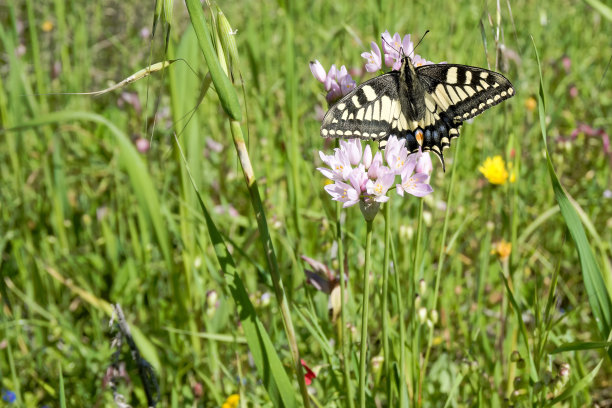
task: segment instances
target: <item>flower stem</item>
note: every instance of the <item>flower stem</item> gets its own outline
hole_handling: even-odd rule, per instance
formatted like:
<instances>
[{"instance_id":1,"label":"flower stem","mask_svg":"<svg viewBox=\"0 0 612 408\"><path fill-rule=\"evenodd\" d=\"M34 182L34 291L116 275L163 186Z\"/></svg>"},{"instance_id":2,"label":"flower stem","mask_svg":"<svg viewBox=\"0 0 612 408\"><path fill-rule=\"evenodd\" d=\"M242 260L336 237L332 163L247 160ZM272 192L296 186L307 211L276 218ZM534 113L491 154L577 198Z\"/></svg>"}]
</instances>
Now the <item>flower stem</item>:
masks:
<instances>
[{"instance_id":1,"label":"flower stem","mask_svg":"<svg viewBox=\"0 0 612 408\"><path fill-rule=\"evenodd\" d=\"M438 260L438 266L436 271L436 275L432 308L431 310L437 310L437 304L439 289L440 279L444 262L446 250L445 244L449 218L450 218L450 210L452 207L452 195L456 172L456 165L452 165L451 178L447 194L445 217L442 232L441 241L441 245ZM429 332L428 338L428 342L424 361L422 369L423 374L425 376L432 344L434 331L432 326ZM455 160L457 164L459 162L460 146L459 141L457 141L455 155Z\"/></svg>"},{"instance_id":2,"label":"flower stem","mask_svg":"<svg viewBox=\"0 0 612 408\"><path fill-rule=\"evenodd\" d=\"M419 266L420 256L419 258L422 232L423 214L424 200L420 198L419 202L417 231L415 239L414 253L411 279L412 293L412 312L411 316L414 317L416 312L415 302L416 286L417 273ZM413 337L413 344L417 343L413 348L414 352L412 353L413 359L413 365L415 369L417 384L417 388L414 393L414 397L416 398L416 406L420 407L422 403L421 387L422 385L422 372L419 359L420 355L418 351L420 348L420 328L417 327L417 335Z\"/></svg>"},{"instance_id":3,"label":"flower stem","mask_svg":"<svg viewBox=\"0 0 612 408\"><path fill-rule=\"evenodd\" d=\"M384 205L385 232L384 245L383 277L382 298L382 329L383 345L384 371L386 379L387 406L393 406L392 401L392 374L390 368L390 354L388 336L388 288L389 270L390 248L390 231L391 219L390 204L389 202Z\"/></svg>"},{"instance_id":4,"label":"flower stem","mask_svg":"<svg viewBox=\"0 0 612 408\"><path fill-rule=\"evenodd\" d=\"M340 274L341 315L341 323L340 333L341 349L343 360L343 371L346 394L346 398L349 408L354 408L353 389L350 374L350 356L348 346L348 341L350 337L350 333L347 328L346 305L347 307L346 296L347 282L344 264L344 257L342 235L342 229L340 219L342 204L338 202L336 206L336 232L339 268Z\"/></svg>"},{"instance_id":5,"label":"flower stem","mask_svg":"<svg viewBox=\"0 0 612 408\"><path fill-rule=\"evenodd\" d=\"M371 242L373 226L373 220L366 221L367 225L364 272L362 281L364 285L363 291L362 310L361 344L360 361L359 394L360 408L365 408L366 406L365 394L366 384L366 371L367 349L367 326L368 318L369 296L369 278Z\"/></svg>"}]
</instances>

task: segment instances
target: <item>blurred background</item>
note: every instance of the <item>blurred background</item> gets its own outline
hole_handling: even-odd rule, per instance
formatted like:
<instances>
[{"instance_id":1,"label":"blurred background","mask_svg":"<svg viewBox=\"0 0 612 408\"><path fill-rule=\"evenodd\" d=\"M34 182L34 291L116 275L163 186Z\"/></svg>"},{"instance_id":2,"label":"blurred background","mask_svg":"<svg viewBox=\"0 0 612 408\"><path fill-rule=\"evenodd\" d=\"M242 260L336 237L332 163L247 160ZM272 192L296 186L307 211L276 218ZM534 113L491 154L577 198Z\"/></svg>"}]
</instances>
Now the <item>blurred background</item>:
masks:
<instances>
[{"instance_id":1,"label":"blurred background","mask_svg":"<svg viewBox=\"0 0 612 408\"><path fill-rule=\"evenodd\" d=\"M415 322L413 297L418 294L432 324L429 364L424 372L412 371L408 393L423 406L499 406L518 389L552 398L588 374L602 358L606 360L592 380L571 392L565 406L612 406L611 362L602 348L547 354L564 343L603 341L589 305L576 248L560 215L548 174L538 115L539 74L533 44L538 48L547 100L548 145L557 175L579 209L608 293L611 287L612 200L610 131L612 99L610 7L596 1L414 2L318 0L310 2L243 1L219 4L233 29L240 60L235 80L243 115L242 124L291 308L302 358L317 375L309 388L318 406L345 406L337 347L338 322L328 315L329 295L307 283L303 254L326 264L336 275L340 269L335 241L335 205L323 189L318 150L330 154L334 144L319 137L320 121L327 108L324 88L311 76L309 61L317 59L326 67L345 65L358 84L370 77L360 56L385 31L412 34L414 42L430 29L418 51L425 59L485 67L503 73L515 86L516 96L467 123L446 154L446 174L434 158L433 194L423 200L421 247L416 270L413 266L419 199L391 199L393 222L392 235L397 253L392 272L399 274L401 288L392 290L389 339L398 355L400 319L411 329L405 349L416 366L424 359L429 329ZM185 164L232 252L252 302L290 376L291 358L265 263L254 214L231 137L229 122L205 76L208 71L183 2L176 2L158 23L153 38L154 4L131 1L19 1L0 2L0 294L1 298L0 367L3 404L29 407L58 406L62 394L68 406L111 406L108 369L111 359L110 303L120 302L145 358L154 366L159 382L160 406L222 406L232 394L239 394L241 406L272 406L253 366L234 304L222 277ZM343 211L344 248L349 279L349 327L359 328L361 287L371 285L370 357L380 356L380 268L384 248L382 216L375 221L372 280L361 282L365 225L356 207ZM146 399L134 365L127 356L119 388L132 406L144 406ZM178 58L168 69L99 96L65 94L102 90L153 63ZM536 390L512 352L524 359L538 349L540 378L552 377ZM494 185L479 170L487 158L501 156L508 179ZM370 404L384 405L385 378L372 363ZM542 316L556 270L558 274L550 320L543 337ZM435 320L430 316L437 267L442 272ZM521 310L517 319L500 275L505 273ZM521 335L521 321L528 331L530 348L526 348ZM397 295L404 290L404 311L398 308ZM208 18L218 9L204 6ZM518 398L506 403L531 405ZM351 351L359 351L356 333Z\"/></svg>"}]
</instances>

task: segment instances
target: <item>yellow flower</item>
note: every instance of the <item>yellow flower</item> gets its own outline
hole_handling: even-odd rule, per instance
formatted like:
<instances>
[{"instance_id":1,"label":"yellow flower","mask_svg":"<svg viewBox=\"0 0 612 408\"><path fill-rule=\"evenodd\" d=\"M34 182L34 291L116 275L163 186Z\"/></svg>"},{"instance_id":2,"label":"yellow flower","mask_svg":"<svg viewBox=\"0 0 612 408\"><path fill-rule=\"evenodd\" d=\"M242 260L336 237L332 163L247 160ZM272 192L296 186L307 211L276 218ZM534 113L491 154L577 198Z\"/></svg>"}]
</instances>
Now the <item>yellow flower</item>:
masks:
<instances>
[{"instance_id":1,"label":"yellow flower","mask_svg":"<svg viewBox=\"0 0 612 408\"><path fill-rule=\"evenodd\" d=\"M532 97L530 97L525 100L525 105L526 109L532 112L536 109L537 105L537 101Z\"/></svg>"},{"instance_id":2,"label":"yellow flower","mask_svg":"<svg viewBox=\"0 0 612 408\"><path fill-rule=\"evenodd\" d=\"M512 244L502 239L501 241L494 243L491 252L491 254L496 254L502 261L507 259L509 256L511 252L512 246Z\"/></svg>"},{"instance_id":3,"label":"yellow flower","mask_svg":"<svg viewBox=\"0 0 612 408\"><path fill-rule=\"evenodd\" d=\"M54 26L52 22L48 20L47 20L42 23L42 30L46 32L51 32L49 31L53 30Z\"/></svg>"},{"instance_id":4,"label":"yellow flower","mask_svg":"<svg viewBox=\"0 0 612 408\"><path fill-rule=\"evenodd\" d=\"M226 400L222 406L222 408L237 408L238 406L239 401L240 397L238 394L231 394Z\"/></svg>"},{"instance_id":5,"label":"yellow flower","mask_svg":"<svg viewBox=\"0 0 612 408\"><path fill-rule=\"evenodd\" d=\"M479 167L479 171L485 176L490 183L498 185L503 185L507 182L509 175L506 169L505 163L501 156L497 155L492 158L488 157L485 161L482 166ZM511 180L512 183L515 180Z\"/></svg>"}]
</instances>

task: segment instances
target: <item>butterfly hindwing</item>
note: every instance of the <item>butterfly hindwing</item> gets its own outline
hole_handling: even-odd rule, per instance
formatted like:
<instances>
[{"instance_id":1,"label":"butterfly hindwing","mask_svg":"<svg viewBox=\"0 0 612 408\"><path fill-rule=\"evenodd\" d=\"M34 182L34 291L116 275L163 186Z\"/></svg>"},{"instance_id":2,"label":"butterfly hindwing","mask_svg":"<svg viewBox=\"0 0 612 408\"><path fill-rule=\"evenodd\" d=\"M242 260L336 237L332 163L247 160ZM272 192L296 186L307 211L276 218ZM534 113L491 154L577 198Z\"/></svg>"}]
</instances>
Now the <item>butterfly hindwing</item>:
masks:
<instances>
[{"instance_id":1,"label":"butterfly hindwing","mask_svg":"<svg viewBox=\"0 0 612 408\"><path fill-rule=\"evenodd\" d=\"M373 140L386 139L391 134L399 134L405 132L408 127L407 120L402 111L399 96L399 74L396 70L365 82L358 86L329 109L323 120L321 128L321 136L328 137L359 138Z\"/></svg>"}]
</instances>

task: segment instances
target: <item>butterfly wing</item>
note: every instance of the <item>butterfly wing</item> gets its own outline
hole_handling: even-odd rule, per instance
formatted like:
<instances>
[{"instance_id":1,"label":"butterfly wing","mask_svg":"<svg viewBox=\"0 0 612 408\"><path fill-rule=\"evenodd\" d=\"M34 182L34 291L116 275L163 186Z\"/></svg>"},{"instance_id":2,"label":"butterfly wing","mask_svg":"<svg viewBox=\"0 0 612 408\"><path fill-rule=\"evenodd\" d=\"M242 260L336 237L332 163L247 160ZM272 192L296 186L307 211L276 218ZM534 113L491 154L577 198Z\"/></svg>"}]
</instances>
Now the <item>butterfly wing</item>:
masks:
<instances>
[{"instance_id":1,"label":"butterfly wing","mask_svg":"<svg viewBox=\"0 0 612 408\"><path fill-rule=\"evenodd\" d=\"M322 137L332 137L355 138L374 140L386 139L391 134L404 134L408 128L408 124L402 110L398 94L399 86L399 72L393 71L367 81L358 86L329 109L323 120L320 133Z\"/></svg>"}]
</instances>

